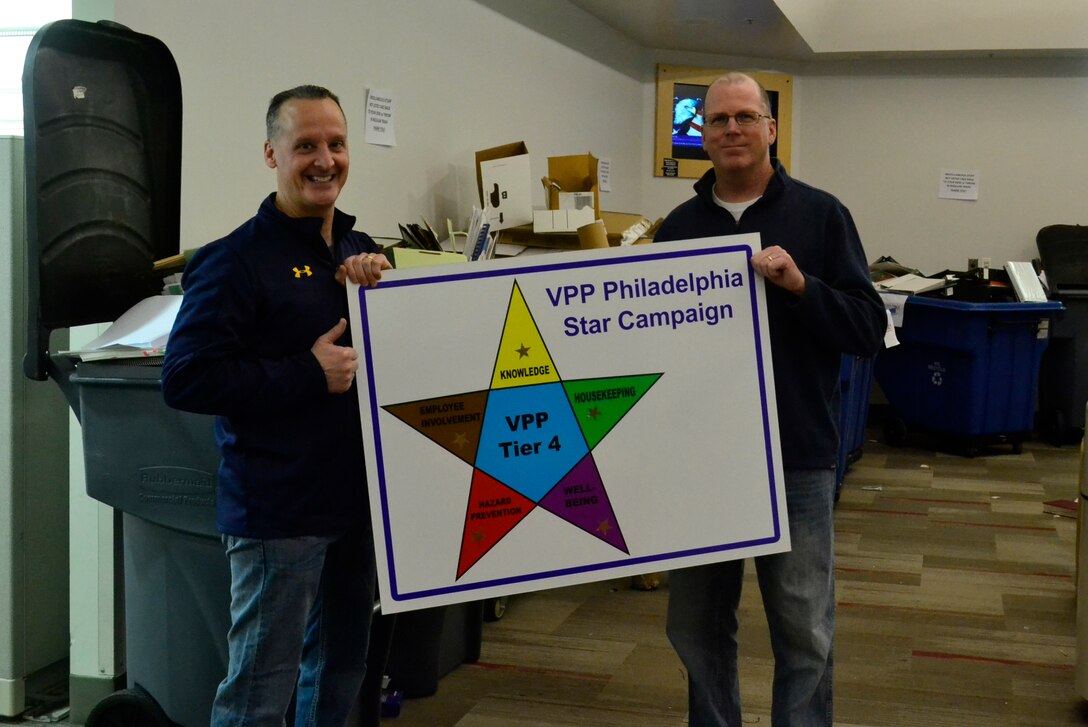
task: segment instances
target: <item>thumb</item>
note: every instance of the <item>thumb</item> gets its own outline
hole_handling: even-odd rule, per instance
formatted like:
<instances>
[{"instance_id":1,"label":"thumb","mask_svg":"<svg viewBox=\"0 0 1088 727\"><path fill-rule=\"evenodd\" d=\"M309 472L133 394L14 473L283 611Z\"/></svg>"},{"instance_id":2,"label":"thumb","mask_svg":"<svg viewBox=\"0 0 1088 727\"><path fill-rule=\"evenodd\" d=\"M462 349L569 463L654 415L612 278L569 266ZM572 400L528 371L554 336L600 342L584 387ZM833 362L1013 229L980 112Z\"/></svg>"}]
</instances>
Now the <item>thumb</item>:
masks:
<instances>
[{"instance_id":1,"label":"thumb","mask_svg":"<svg viewBox=\"0 0 1088 727\"><path fill-rule=\"evenodd\" d=\"M331 343L335 343L345 332L347 324L345 318L340 318L337 324L323 335L319 337L318 341L325 341Z\"/></svg>"}]
</instances>

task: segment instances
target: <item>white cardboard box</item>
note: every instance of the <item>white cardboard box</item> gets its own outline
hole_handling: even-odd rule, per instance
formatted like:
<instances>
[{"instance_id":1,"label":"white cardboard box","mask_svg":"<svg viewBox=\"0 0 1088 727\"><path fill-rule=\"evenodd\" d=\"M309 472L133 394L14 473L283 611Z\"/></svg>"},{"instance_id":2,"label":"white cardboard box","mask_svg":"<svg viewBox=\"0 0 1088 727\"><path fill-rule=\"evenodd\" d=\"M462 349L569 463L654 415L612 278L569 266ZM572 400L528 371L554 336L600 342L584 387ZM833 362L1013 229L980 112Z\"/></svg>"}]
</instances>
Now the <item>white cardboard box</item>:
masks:
<instances>
[{"instance_id":1,"label":"white cardboard box","mask_svg":"<svg viewBox=\"0 0 1088 727\"><path fill-rule=\"evenodd\" d=\"M593 207L583 208L584 209L533 210L533 233L556 232L576 232L579 227L593 222L595 218Z\"/></svg>"},{"instance_id":2,"label":"white cardboard box","mask_svg":"<svg viewBox=\"0 0 1088 727\"><path fill-rule=\"evenodd\" d=\"M482 206L492 231L531 223L533 219L531 197L530 157L523 142L515 143L476 152L478 177Z\"/></svg>"}]
</instances>

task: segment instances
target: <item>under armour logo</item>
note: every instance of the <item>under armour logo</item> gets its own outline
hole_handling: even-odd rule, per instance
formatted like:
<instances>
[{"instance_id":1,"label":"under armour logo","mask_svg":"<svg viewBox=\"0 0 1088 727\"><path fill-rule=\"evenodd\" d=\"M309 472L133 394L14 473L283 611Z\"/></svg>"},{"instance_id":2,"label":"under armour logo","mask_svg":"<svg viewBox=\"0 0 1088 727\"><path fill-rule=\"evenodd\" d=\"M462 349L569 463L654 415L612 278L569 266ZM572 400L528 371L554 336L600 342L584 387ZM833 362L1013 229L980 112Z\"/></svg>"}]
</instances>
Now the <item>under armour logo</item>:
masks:
<instances>
[{"instance_id":1,"label":"under armour logo","mask_svg":"<svg viewBox=\"0 0 1088 727\"><path fill-rule=\"evenodd\" d=\"M293 267L294 276L296 279L300 278L304 275L308 277L312 276L312 272L309 265L304 265L301 269L298 267Z\"/></svg>"}]
</instances>

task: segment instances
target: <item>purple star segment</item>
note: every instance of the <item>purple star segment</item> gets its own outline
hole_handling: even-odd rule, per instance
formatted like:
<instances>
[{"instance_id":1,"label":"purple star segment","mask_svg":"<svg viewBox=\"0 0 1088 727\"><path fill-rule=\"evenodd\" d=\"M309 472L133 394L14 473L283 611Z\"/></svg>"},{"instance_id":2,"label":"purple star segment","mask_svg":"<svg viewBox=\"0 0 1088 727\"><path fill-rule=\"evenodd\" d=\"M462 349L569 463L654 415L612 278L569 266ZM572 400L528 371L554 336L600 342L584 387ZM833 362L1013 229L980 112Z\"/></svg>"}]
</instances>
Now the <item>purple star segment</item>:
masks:
<instances>
[{"instance_id":1,"label":"purple star segment","mask_svg":"<svg viewBox=\"0 0 1088 727\"><path fill-rule=\"evenodd\" d=\"M488 389L390 405L381 408L474 468L456 574L460 578L532 512L541 509L626 554L630 554L592 452L662 375L658 373L562 381L515 279Z\"/></svg>"}]
</instances>

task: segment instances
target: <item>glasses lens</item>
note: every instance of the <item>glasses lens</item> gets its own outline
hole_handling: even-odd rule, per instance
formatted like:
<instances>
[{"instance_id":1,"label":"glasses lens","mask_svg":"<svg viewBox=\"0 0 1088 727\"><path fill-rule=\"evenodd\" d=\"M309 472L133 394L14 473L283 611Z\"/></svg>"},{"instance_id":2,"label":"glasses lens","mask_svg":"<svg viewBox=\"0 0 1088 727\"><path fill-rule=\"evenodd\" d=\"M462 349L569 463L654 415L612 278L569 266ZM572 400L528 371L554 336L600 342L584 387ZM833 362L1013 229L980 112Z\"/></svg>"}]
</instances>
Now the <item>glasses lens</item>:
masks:
<instances>
[{"instance_id":1,"label":"glasses lens","mask_svg":"<svg viewBox=\"0 0 1088 727\"><path fill-rule=\"evenodd\" d=\"M715 129L723 129L727 127L730 119L735 119L738 125L743 126L750 126L755 124L763 117L759 114L750 112L742 112L735 115L721 114L710 117L705 124Z\"/></svg>"}]
</instances>

